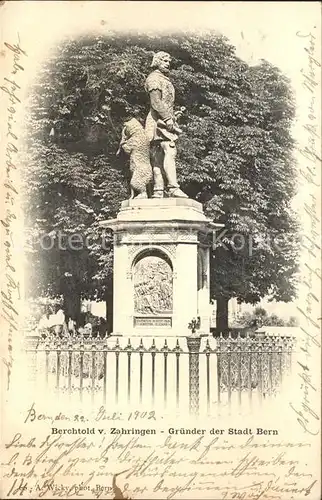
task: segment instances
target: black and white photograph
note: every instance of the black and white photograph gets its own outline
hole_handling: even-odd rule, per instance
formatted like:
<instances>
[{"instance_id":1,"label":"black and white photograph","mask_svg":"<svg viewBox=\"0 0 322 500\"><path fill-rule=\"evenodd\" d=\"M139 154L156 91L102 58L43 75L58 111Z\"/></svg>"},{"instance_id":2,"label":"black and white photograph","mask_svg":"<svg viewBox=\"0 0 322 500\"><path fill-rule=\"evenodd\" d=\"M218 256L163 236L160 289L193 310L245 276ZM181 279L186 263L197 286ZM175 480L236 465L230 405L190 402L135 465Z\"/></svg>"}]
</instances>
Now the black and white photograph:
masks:
<instances>
[{"instance_id":1,"label":"black and white photograph","mask_svg":"<svg viewBox=\"0 0 322 500\"><path fill-rule=\"evenodd\" d=\"M321 14L318 2L177 2L15 1L2 3L1 29L1 186L1 334L2 421L1 498L51 498L264 500L319 500L321 492L320 464L321 222Z\"/></svg>"}]
</instances>

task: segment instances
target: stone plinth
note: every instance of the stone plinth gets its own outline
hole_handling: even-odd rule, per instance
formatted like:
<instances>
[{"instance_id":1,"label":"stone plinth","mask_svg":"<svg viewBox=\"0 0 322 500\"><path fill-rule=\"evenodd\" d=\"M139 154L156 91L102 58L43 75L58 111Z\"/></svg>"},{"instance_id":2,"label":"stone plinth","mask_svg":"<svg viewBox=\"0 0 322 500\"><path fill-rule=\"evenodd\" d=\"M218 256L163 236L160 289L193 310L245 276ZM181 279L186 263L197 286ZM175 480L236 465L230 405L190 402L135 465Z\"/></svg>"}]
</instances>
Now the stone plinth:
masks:
<instances>
[{"instance_id":1,"label":"stone plinth","mask_svg":"<svg viewBox=\"0 0 322 500\"><path fill-rule=\"evenodd\" d=\"M114 306L113 335L156 336L186 336L188 332L188 324L193 317L201 316L200 333L209 333L209 282L210 250L213 230L220 226L207 219L204 214L200 203L189 199L163 198L165 199L136 199L124 201L116 219L102 222L102 226L114 230Z\"/></svg>"}]
</instances>

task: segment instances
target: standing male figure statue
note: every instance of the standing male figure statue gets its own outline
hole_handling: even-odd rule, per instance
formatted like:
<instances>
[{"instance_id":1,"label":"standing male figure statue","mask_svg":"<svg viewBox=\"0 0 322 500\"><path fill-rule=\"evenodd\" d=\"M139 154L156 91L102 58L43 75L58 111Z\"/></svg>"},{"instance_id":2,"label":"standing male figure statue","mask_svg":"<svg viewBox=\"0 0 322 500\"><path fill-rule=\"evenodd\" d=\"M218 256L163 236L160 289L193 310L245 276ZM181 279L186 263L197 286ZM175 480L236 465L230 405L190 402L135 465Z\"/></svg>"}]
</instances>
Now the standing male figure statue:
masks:
<instances>
[{"instance_id":1,"label":"standing male figure statue","mask_svg":"<svg viewBox=\"0 0 322 500\"><path fill-rule=\"evenodd\" d=\"M180 113L175 113L174 108L175 92L174 87L167 75L169 74L171 58L168 53L162 51L155 54L151 66L153 70L146 79L145 85L145 89L150 98L150 111L147 117L145 127L146 134L150 142L151 163L153 168L154 184L153 198L163 198L166 188L168 197L174 197L187 198L187 196L179 187L177 180L175 160L176 156L176 141L181 131L176 122L176 118Z\"/></svg>"}]
</instances>

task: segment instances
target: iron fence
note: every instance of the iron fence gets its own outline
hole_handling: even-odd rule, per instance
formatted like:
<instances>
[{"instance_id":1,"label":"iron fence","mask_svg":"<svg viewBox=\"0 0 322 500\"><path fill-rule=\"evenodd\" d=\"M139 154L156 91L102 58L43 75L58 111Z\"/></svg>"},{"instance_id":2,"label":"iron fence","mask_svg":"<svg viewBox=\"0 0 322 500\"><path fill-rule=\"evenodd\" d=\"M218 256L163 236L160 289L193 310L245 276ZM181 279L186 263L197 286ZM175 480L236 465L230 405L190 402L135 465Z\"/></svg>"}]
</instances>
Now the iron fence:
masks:
<instances>
[{"instance_id":1,"label":"iron fence","mask_svg":"<svg viewBox=\"0 0 322 500\"><path fill-rule=\"evenodd\" d=\"M231 406L232 403L240 405L247 400L250 406L256 395L259 401L277 394L281 388L283 379L291 370L294 339L289 337L258 335L233 338L231 336L215 338L201 337L194 335L178 338L149 338L101 337L78 335L66 335L62 337L49 334L41 338L30 336L26 338L26 349L29 359L29 370L32 381L42 385L48 390L55 390L57 394L64 394L70 397L77 397L82 402L86 399L105 404L110 403L114 405L136 403L150 407L161 406L173 406L178 409L185 407L189 408L190 413L199 414L201 409L211 413L214 404Z\"/></svg>"}]
</instances>

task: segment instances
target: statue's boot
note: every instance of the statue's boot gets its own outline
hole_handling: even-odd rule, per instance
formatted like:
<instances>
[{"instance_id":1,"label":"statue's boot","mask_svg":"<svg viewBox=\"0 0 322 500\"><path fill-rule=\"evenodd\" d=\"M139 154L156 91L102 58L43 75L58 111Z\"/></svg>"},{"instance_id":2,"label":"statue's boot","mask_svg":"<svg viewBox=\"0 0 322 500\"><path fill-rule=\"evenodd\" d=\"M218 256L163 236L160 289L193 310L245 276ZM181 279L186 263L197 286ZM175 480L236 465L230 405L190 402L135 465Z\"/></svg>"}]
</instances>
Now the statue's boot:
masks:
<instances>
[{"instance_id":1,"label":"statue's boot","mask_svg":"<svg viewBox=\"0 0 322 500\"><path fill-rule=\"evenodd\" d=\"M173 187L168 190L168 193L169 197L182 198L188 198L188 196L178 187Z\"/></svg>"},{"instance_id":2,"label":"statue's boot","mask_svg":"<svg viewBox=\"0 0 322 500\"><path fill-rule=\"evenodd\" d=\"M162 190L158 189L154 189L154 191L152 197L153 198L163 198L164 196L164 192L162 188Z\"/></svg>"}]
</instances>

